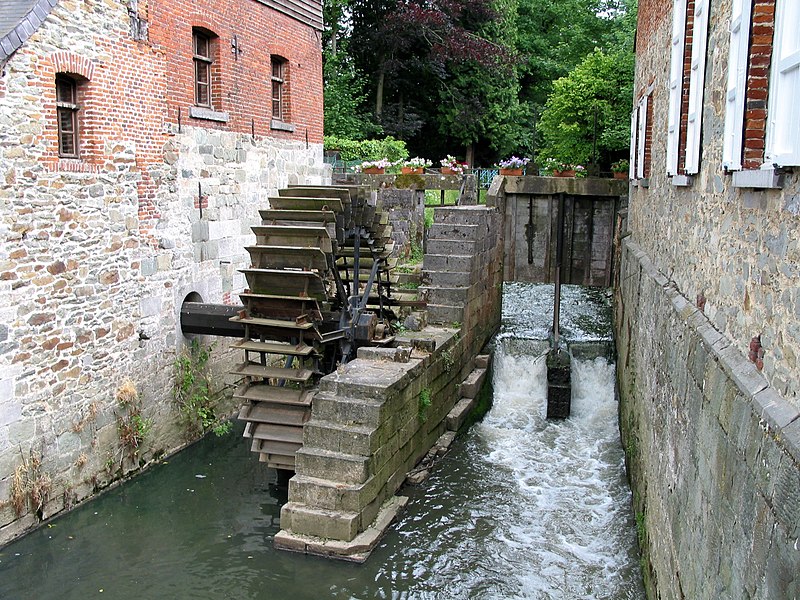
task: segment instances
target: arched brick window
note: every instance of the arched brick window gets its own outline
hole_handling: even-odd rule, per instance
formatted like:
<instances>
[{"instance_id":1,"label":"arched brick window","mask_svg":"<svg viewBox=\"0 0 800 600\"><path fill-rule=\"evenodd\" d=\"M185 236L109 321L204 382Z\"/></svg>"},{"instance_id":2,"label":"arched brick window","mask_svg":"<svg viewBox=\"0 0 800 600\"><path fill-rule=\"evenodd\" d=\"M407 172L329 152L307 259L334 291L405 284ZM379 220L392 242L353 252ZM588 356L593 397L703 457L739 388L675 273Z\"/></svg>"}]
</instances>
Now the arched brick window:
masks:
<instances>
[{"instance_id":1,"label":"arched brick window","mask_svg":"<svg viewBox=\"0 0 800 600\"><path fill-rule=\"evenodd\" d=\"M212 67L213 63L212 46L212 37L206 32L194 28L193 33L193 49L195 101L195 105L209 108L213 108L212 99Z\"/></svg>"}]
</instances>

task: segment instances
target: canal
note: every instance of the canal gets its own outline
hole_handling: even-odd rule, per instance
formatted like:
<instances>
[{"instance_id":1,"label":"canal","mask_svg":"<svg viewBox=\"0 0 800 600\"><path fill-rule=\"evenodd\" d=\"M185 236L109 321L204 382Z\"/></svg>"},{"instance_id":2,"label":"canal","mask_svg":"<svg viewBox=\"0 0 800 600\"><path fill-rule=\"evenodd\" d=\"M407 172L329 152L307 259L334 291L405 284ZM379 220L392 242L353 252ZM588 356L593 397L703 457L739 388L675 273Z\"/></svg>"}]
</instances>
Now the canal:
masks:
<instances>
[{"instance_id":1,"label":"canal","mask_svg":"<svg viewBox=\"0 0 800 600\"><path fill-rule=\"evenodd\" d=\"M545 366L528 340L545 338L548 286L511 285L504 291L504 321L494 358L494 406L483 420L458 439L425 483L402 490L412 498L408 508L363 566L273 550L271 540L279 528L279 513L286 493L238 435L207 438L134 479L0 550L0 596L3 600L103 598L224 598L228 599L423 598L643 599L636 535L618 432L613 369L603 358L573 365L573 417L560 423L544 420ZM567 287L563 296L564 330L567 339L611 339L606 297L603 292Z\"/></svg>"}]
</instances>

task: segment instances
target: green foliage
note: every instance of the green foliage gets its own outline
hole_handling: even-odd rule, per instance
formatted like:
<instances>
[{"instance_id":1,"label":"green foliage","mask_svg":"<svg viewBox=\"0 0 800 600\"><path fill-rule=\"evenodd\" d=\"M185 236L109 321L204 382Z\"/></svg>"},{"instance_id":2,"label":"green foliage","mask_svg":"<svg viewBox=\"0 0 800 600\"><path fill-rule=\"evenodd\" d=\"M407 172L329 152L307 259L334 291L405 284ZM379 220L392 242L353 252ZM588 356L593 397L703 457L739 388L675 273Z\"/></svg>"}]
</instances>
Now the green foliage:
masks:
<instances>
[{"instance_id":1,"label":"green foliage","mask_svg":"<svg viewBox=\"0 0 800 600\"><path fill-rule=\"evenodd\" d=\"M538 154L540 162L550 158L575 165L580 164L607 162L610 155L626 150L629 144L630 113L632 102L633 68L634 58L632 53L623 51L611 54L596 50L590 54L567 76L555 82L553 92L548 99L540 121L540 130L543 140L543 146Z\"/></svg>"},{"instance_id":2,"label":"green foliage","mask_svg":"<svg viewBox=\"0 0 800 600\"><path fill-rule=\"evenodd\" d=\"M357 70L346 54L340 53L334 56L326 56L323 69L324 87L324 127L326 135L355 140L361 140L380 131L380 127L376 124L370 114L361 108L366 98L364 77Z\"/></svg>"},{"instance_id":3,"label":"green foliage","mask_svg":"<svg viewBox=\"0 0 800 600\"><path fill-rule=\"evenodd\" d=\"M418 399L418 415L421 422L426 422L427 418L427 410L431 405L432 401L431 397L431 393L429 389L425 388L420 393Z\"/></svg>"},{"instance_id":4,"label":"green foliage","mask_svg":"<svg viewBox=\"0 0 800 600\"><path fill-rule=\"evenodd\" d=\"M224 414L220 414L223 402L222 390L214 391L209 370L209 361L213 346L206 346L193 339L191 344L178 355L175 362L175 386L173 391L181 422L189 439L195 439L212 430L218 437L227 434L232 426Z\"/></svg>"},{"instance_id":5,"label":"green foliage","mask_svg":"<svg viewBox=\"0 0 800 600\"><path fill-rule=\"evenodd\" d=\"M405 142L388 136L382 140L374 139L361 141L334 136L324 136L324 149L339 151L341 160L348 161L362 160L367 161L385 159L394 162L405 159L409 156Z\"/></svg>"}]
</instances>

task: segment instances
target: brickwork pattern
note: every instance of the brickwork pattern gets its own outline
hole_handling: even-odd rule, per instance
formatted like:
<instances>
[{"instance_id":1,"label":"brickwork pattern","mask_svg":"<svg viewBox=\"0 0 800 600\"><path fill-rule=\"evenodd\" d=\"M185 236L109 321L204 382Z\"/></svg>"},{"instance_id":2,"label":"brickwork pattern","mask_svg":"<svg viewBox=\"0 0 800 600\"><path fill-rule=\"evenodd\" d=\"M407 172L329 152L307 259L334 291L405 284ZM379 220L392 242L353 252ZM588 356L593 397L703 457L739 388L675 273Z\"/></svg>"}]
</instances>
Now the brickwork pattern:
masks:
<instances>
[{"instance_id":1,"label":"brickwork pattern","mask_svg":"<svg viewBox=\"0 0 800 600\"><path fill-rule=\"evenodd\" d=\"M196 3L142 1L123 3L72 0L59 2L44 22L3 68L0 110L0 385L0 544L38 523L34 514L18 518L7 501L15 468L31 450L43 456L43 467L55 482L42 516L47 517L104 487L121 473L115 390L127 378L135 384L153 428L141 457L146 461L185 443L172 407L173 361L182 341L178 321L180 306L189 293L199 294L205 302L237 302L245 281L237 270L248 263L244 246L253 239L250 230L269 195L291 183L323 184L321 85L319 47L315 32L256 2ZM309 89L294 84L295 117L309 111L294 133L268 129L269 96L260 96L261 89L239 87L246 58L264 59L257 27L267 27L284 57L301 65ZM197 24L218 27L224 108L231 113L228 123L188 118L193 88L177 89L179 74L191 71L191 24L188 14L196 10ZM58 158L54 78L60 72L74 75L79 86L81 159ZM245 50L236 62L230 53L229 39L236 32ZM226 372L226 343L217 345L218 374ZM249 115L258 116L253 136ZM139 467L125 462L123 471Z\"/></svg>"}]
</instances>

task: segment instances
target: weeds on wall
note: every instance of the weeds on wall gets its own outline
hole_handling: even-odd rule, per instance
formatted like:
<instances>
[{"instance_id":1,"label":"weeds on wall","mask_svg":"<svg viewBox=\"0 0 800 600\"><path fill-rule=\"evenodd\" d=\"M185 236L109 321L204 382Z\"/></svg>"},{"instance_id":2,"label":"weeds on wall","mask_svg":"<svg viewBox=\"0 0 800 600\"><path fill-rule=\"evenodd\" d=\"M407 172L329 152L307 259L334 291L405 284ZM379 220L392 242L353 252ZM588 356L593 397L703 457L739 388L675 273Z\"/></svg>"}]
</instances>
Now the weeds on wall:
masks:
<instances>
[{"instance_id":1,"label":"weeds on wall","mask_svg":"<svg viewBox=\"0 0 800 600\"><path fill-rule=\"evenodd\" d=\"M418 415L421 422L424 423L427 421L427 411L431 404L431 393L429 389L425 388L420 393L418 399Z\"/></svg>"},{"instance_id":2,"label":"weeds on wall","mask_svg":"<svg viewBox=\"0 0 800 600\"><path fill-rule=\"evenodd\" d=\"M152 420L142 416L142 403L134 383L127 379L116 391L116 399L118 403L120 412L115 412L117 423L117 429L123 453L134 463L138 463L141 457L141 453L146 439L152 427Z\"/></svg>"},{"instance_id":3,"label":"weeds on wall","mask_svg":"<svg viewBox=\"0 0 800 600\"><path fill-rule=\"evenodd\" d=\"M223 398L221 389L215 391L209 369L209 360L214 345L204 345L193 339L191 344L180 353L175 362L175 381L174 396L178 409L181 423L189 440L197 439L212 430L218 437L227 434L232 428L231 422L221 413Z\"/></svg>"},{"instance_id":4,"label":"weeds on wall","mask_svg":"<svg viewBox=\"0 0 800 600\"><path fill-rule=\"evenodd\" d=\"M43 520L43 510L53 486L52 477L42 468L42 455L31 450L27 459L22 453L22 464L15 469L11 484L11 504L17 516L23 516L27 507L32 512L36 514L39 520Z\"/></svg>"}]
</instances>

